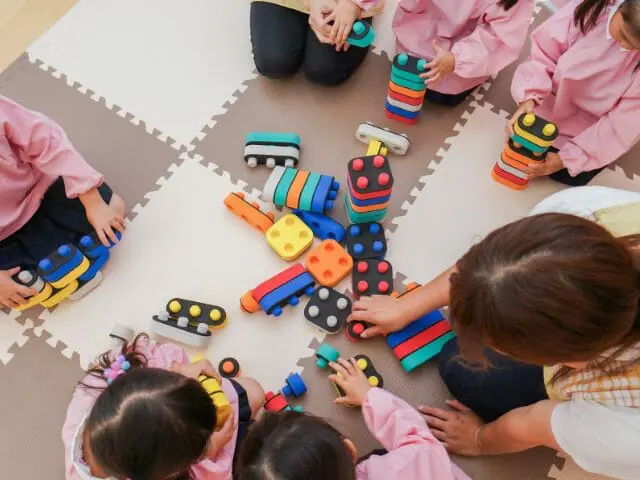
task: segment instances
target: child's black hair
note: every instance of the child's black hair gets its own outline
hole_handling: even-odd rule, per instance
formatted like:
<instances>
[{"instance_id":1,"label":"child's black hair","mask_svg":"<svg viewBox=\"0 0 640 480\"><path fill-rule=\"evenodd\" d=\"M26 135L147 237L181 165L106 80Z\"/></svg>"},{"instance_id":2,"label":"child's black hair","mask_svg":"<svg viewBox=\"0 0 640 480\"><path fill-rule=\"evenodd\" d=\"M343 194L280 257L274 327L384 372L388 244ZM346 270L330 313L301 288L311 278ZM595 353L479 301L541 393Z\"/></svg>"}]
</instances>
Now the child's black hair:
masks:
<instances>
[{"instance_id":1,"label":"child's black hair","mask_svg":"<svg viewBox=\"0 0 640 480\"><path fill-rule=\"evenodd\" d=\"M518 3L518 0L500 0L497 4L503 7L505 11L509 10Z\"/></svg>"},{"instance_id":2,"label":"child's black hair","mask_svg":"<svg viewBox=\"0 0 640 480\"><path fill-rule=\"evenodd\" d=\"M294 411L287 411L277 414L266 412L258 422L252 426L247 436L243 441L235 470L235 480L355 480L355 466L350 452L344 442L344 437L333 427L323 420L310 415Z\"/></svg>"},{"instance_id":3,"label":"child's black hair","mask_svg":"<svg viewBox=\"0 0 640 480\"><path fill-rule=\"evenodd\" d=\"M574 12L574 19L575 25L579 26L582 33L585 34L595 26L598 20L608 6L612 3L611 0L583 0L576 8ZM622 13L625 23L627 23L637 37L640 38L640 0L627 0L620 6L620 12Z\"/></svg>"},{"instance_id":4,"label":"child's black hair","mask_svg":"<svg viewBox=\"0 0 640 480\"><path fill-rule=\"evenodd\" d=\"M110 476L135 480L189 480L188 467L199 460L206 452L210 437L215 430L216 412L211 399L198 381L170 371L156 368L134 368L146 366L146 358L135 351L139 336L132 344L123 346L122 352L131 363L132 369L121 375L105 388L96 401L86 422L84 440L88 443L96 463ZM98 376L101 369L107 368L114 353L102 355L99 363L89 371Z\"/></svg>"}]
</instances>

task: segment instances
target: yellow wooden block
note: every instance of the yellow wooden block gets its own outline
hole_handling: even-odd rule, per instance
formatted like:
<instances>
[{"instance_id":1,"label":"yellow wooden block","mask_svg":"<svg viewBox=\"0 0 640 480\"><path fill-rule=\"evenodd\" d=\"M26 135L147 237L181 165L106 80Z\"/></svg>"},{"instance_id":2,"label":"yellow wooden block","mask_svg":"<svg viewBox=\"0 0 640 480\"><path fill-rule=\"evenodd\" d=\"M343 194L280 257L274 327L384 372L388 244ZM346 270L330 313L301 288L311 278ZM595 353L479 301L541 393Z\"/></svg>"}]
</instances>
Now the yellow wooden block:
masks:
<instances>
[{"instance_id":1,"label":"yellow wooden block","mask_svg":"<svg viewBox=\"0 0 640 480\"><path fill-rule=\"evenodd\" d=\"M377 140L371 140L368 146L366 154L368 156L377 155L381 155L386 156L388 152L387 147L381 142Z\"/></svg>"},{"instance_id":2,"label":"yellow wooden block","mask_svg":"<svg viewBox=\"0 0 640 480\"><path fill-rule=\"evenodd\" d=\"M66 275L59 280L49 283L55 288L59 288L63 289L68 284L76 280L88 270L91 264L87 257L83 257L82 262L76 268L72 270Z\"/></svg>"},{"instance_id":3,"label":"yellow wooden block","mask_svg":"<svg viewBox=\"0 0 640 480\"><path fill-rule=\"evenodd\" d=\"M41 292L29 298L26 304L20 306L15 310L21 311L25 310L42 302L46 300L52 295L53 289L51 285L45 282L45 285Z\"/></svg>"},{"instance_id":4,"label":"yellow wooden block","mask_svg":"<svg viewBox=\"0 0 640 480\"><path fill-rule=\"evenodd\" d=\"M198 379L201 384L207 393L211 398L216 411L216 429L221 428L228 418L233 412L233 408L229 401L220 384L216 378L200 375ZM194 363L204 358L200 354L193 359Z\"/></svg>"},{"instance_id":5,"label":"yellow wooden block","mask_svg":"<svg viewBox=\"0 0 640 480\"><path fill-rule=\"evenodd\" d=\"M269 245L280 257L287 261L291 261L297 258L309 248L313 242L313 233L311 229L294 214L288 214L284 216L266 231L266 238Z\"/></svg>"},{"instance_id":6,"label":"yellow wooden block","mask_svg":"<svg viewBox=\"0 0 640 480\"><path fill-rule=\"evenodd\" d=\"M68 297L74 292L78 289L79 283L77 280L73 280L73 281L63 288L55 293L47 299L39 303L46 308L50 308L58 304Z\"/></svg>"}]
</instances>

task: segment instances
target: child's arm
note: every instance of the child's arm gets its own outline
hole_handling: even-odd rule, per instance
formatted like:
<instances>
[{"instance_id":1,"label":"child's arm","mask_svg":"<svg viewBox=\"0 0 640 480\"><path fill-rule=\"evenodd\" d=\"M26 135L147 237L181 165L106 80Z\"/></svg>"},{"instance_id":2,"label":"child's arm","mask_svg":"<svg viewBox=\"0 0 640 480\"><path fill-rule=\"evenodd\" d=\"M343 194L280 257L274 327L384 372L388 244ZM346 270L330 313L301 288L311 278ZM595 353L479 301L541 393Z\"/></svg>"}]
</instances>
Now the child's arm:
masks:
<instances>
[{"instance_id":1,"label":"child's arm","mask_svg":"<svg viewBox=\"0 0 640 480\"><path fill-rule=\"evenodd\" d=\"M458 41L452 46L451 51L455 59L454 73L465 78L473 78L496 74L517 59L523 47L533 11L533 0L520 0L517 4L507 11L501 6L496 3L487 9L483 16L483 20L470 35Z\"/></svg>"},{"instance_id":2,"label":"child's arm","mask_svg":"<svg viewBox=\"0 0 640 480\"><path fill-rule=\"evenodd\" d=\"M373 388L368 392L363 405L363 415L368 428L389 453L382 456L372 456L357 467L359 475L372 478L402 478L406 480L435 480L464 479L468 478L459 468L452 463L443 445L434 437L421 414L399 398L379 388Z\"/></svg>"},{"instance_id":3,"label":"child's arm","mask_svg":"<svg viewBox=\"0 0 640 480\"><path fill-rule=\"evenodd\" d=\"M517 67L514 73L511 90L513 98L518 105L529 100L533 100L539 104L550 94L553 88L552 79L560 56L567 50L570 37L576 33L573 21L573 12L578 0L573 0L531 33L531 54L529 58Z\"/></svg>"},{"instance_id":4,"label":"child's arm","mask_svg":"<svg viewBox=\"0 0 640 480\"><path fill-rule=\"evenodd\" d=\"M44 173L53 177L63 177L68 198L74 198L99 186L103 180L102 175L92 168L74 148L66 136L62 128L53 121L45 116L31 111L4 97L0 96L0 135L4 135L15 149L24 152L28 162Z\"/></svg>"},{"instance_id":5,"label":"child's arm","mask_svg":"<svg viewBox=\"0 0 640 480\"><path fill-rule=\"evenodd\" d=\"M637 74L634 82L612 110L600 118L600 120L567 142L558 153L563 164L573 176L585 171L593 170L607 165L615 161L640 140L640 125L637 120L640 109L640 78Z\"/></svg>"}]
</instances>

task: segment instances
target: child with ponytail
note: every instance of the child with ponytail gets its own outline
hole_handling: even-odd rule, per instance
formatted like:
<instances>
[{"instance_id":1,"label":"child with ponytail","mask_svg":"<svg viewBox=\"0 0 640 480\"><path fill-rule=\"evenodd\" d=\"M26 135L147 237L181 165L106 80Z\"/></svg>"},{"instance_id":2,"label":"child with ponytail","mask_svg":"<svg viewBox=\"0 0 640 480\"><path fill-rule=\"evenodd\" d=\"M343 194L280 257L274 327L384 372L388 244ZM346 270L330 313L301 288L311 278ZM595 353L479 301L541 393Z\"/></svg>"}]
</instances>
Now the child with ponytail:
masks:
<instances>
[{"instance_id":1,"label":"child with ponytail","mask_svg":"<svg viewBox=\"0 0 640 480\"><path fill-rule=\"evenodd\" d=\"M145 335L141 334L130 344L123 345L119 353L112 351L103 354L89 371L87 377L77 386L68 409L62 433L65 449L66 479L83 480L97 479L166 480L231 479L235 453L246 431L247 425L263 404L264 392L256 381L249 378L221 379L207 360L190 363L183 349L173 344L153 345ZM217 412L208 394L197 379L201 375L217 378L234 411L216 432Z\"/></svg>"},{"instance_id":2,"label":"child with ponytail","mask_svg":"<svg viewBox=\"0 0 640 480\"><path fill-rule=\"evenodd\" d=\"M637 120L640 107L640 77L637 72L640 61L640 0L572 0L564 5L559 11L532 33L532 53L528 60L519 65L514 75L512 89L513 98L519 105L509 124L509 133L513 134L513 124L522 113L532 112L559 125L560 135L554 143L555 151L548 154L545 162L529 165L529 177L547 176L561 183L572 186L585 185L603 169L628 151L640 139L640 124Z\"/></svg>"}]
</instances>

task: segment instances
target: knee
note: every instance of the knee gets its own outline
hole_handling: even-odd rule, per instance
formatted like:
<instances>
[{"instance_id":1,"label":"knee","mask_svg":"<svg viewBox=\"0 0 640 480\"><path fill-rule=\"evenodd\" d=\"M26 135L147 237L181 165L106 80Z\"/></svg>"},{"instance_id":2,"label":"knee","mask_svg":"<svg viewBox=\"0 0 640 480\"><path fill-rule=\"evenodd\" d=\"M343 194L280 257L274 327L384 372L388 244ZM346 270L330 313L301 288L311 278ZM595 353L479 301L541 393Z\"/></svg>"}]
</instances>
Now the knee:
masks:
<instances>
[{"instance_id":1,"label":"knee","mask_svg":"<svg viewBox=\"0 0 640 480\"><path fill-rule=\"evenodd\" d=\"M314 83L325 86L336 86L341 84L350 76L336 64L329 62L323 62L313 61L311 62L306 62L304 68L305 75L308 80Z\"/></svg>"},{"instance_id":2,"label":"knee","mask_svg":"<svg viewBox=\"0 0 640 480\"><path fill-rule=\"evenodd\" d=\"M126 206L124 200L119 196L114 193L109 203L109 205L114 211L120 215L124 216L126 211Z\"/></svg>"},{"instance_id":3,"label":"knee","mask_svg":"<svg viewBox=\"0 0 640 480\"><path fill-rule=\"evenodd\" d=\"M246 391L252 414L252 418L254 418L257 412L261 409L264 404L265 396L265 392L261 385L254 379L249 377L241 377L235 379Z\"/></svg>"},{"instance_id":4,"label":"knee","mask_svg":"<svg viewBox=\"0 0 640 480\"><path fill-rule=\"evenodd\" d=\"M262 52L259 54L254 54L254 59L257 70L262 76L273 79L279 79L292 76L299 70L300 62L285 52L274 51L272 52Z\"/></svg>"}]
</instances>

